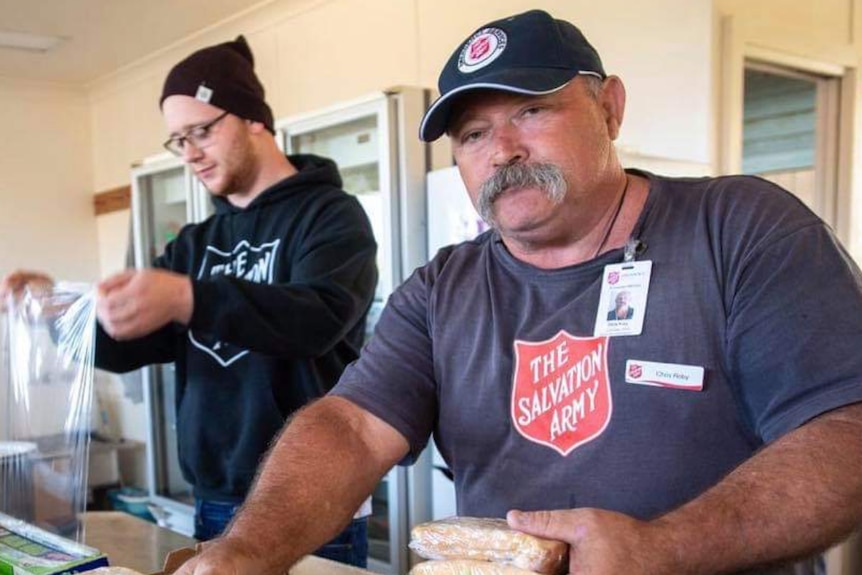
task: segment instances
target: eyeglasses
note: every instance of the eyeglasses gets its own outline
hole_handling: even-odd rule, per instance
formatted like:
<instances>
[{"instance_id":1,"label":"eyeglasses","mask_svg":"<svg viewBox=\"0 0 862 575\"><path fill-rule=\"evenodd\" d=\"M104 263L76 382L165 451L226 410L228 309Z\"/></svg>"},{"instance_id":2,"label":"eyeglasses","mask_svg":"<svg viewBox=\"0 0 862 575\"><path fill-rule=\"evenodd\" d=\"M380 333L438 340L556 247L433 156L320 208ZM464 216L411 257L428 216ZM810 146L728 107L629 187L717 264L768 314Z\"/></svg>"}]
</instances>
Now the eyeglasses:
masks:
<instances>
[{"instance_id":1,"label":"eyeglasses","mask_svg":"<svg viewBox=\"0 0 862 575\"><path fill-rule=\"evenodd\" d=\"M226 111L209 122L191 128L184 133L170 138L164 142L163 146L172 153L178 156L182 156L185 151L188 144L192 145L199 150L209 146L213 143L211 131L213 127L230 113Z\"/></svg>"}]
</instances>

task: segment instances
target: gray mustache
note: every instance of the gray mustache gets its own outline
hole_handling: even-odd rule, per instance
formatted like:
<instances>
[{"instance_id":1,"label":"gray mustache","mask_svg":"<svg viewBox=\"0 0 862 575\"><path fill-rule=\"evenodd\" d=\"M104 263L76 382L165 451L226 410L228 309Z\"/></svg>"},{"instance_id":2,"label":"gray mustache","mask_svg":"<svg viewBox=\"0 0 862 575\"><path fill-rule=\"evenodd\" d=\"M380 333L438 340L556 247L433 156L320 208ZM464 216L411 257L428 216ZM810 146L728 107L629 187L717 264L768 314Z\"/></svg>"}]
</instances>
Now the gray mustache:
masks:
<instances>
[{"instance_id":1,"label":"gray mustache","mask_svg":"<svg viewBox=\"0 0 862 575\"><path fill-rule=\"evenodd\" d=\"M493 208L494 201L506 190L512 188L538 188L544 191L553 203L560 203L567 192L567 184L562 172L556 165L544 163L537 163L527 164L522 163L502 166L495 171L493 175L484 182L480 188L477 202L480 216L489 224L494 225Z\"/></svg>"}]
</instances>

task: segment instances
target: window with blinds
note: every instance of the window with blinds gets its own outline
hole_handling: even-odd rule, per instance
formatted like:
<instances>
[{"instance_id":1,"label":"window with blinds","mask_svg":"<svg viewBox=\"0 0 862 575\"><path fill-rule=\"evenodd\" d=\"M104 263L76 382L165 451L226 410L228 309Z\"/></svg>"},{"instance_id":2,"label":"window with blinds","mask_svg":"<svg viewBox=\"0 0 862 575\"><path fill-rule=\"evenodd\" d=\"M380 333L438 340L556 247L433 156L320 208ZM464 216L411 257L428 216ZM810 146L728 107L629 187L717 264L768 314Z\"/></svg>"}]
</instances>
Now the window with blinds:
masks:
<instances>
[{"instance_id":1,"label":"window with blinds","mask_svg":"<svg viewBox=\"0 0 862 575\"><path fill-rule=\"evenodd\" d=\"M746 61L744 86L742 171L747 174L760 175L791 191L827 222L835 226L837 219L837 183L840 100L840 77L830 77L755 61Z\"/></svg>"}]
</instances>

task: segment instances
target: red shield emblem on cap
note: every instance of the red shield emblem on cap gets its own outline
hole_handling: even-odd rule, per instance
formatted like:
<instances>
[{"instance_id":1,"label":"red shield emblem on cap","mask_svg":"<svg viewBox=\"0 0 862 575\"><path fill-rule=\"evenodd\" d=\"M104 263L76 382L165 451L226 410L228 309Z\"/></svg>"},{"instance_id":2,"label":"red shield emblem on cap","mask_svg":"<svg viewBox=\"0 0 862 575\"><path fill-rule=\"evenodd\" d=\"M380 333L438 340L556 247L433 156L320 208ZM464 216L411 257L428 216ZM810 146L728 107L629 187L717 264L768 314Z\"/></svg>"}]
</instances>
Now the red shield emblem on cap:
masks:
<instances>
[{"instance_id":1,"label":"red shield emblem on cap","mask_svg":"<svg viewBox=\"0 0 862 575\"><path fill-rule=\"evenodd\" d=\"M502 29L492 27L483 29L475 33L464 45L460 53L458 61L458 71L466 74L474 72L490 64L503 53L508 43L506 34Z\"/></svg>"},{"instance_id":2,"label":"red shield emblem on cap","mask_svg":"<svg viewBox=\"0 0 862 575\"><path fill-rule=\"evenodd\" d=\"M528 440L550 447L565 456L578 447L600 436L610 421L612 405L607 365L607 337L580 338L572 336L565 331L561 331L550 340L538 342L515 341L515 365L511 405L511 417L516 430Z\"/></svg>"},{"instance_id":3,"label":"red shield emblem on cap","mask_svg":"<svg viewBox=\"0 0 862 575\"><path fill-rule=\"evenodd\" d=\"M489 35L484 35L475 39L471 44L469 48L469 58L474 61L480 60L490 49L491 42Z\"/></svg>"}]
</instances>

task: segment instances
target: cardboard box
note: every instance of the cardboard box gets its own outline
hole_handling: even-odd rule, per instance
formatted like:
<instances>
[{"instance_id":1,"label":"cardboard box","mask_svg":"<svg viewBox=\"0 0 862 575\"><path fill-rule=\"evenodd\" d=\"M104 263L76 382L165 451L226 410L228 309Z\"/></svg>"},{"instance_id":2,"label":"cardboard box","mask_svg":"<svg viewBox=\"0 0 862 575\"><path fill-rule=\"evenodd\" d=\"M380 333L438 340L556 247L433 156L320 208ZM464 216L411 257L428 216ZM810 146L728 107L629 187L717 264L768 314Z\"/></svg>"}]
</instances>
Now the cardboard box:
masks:
<instances>
[{"instance_id":1,"label":"cardboard box","mask_svg":"<svg viewBox=\"0 0 862 575\"><path fill-rule=\"evenodd\" d=\"M290 569L289 575L374 575L369 571L335 562L315 556L308 555ZM184 563L198 552L204 544L199 544L194 548L183 548L172 551L166 557L164 569L160 572L153 573L148 575L171 575Z\"/></svg>"},{"instance_id":2,"label":"cardboard box","mask_svg":"<svg viewBox=\"0 0 862 575\"><path fill-rule=\"evenodd\" d=\"M96 549L69 540L4 514L0 514L0 575L66 575L85 571L108 565L108 558Z\"/></svg>"},{"instance_id":3,"label":"cardboard box","mask_svg":"<svg viewBox=\"0 0 862 575\"><path fill-rule=\"evenodd\" d=\"M183 548L172 551L166 557L163 570L149 575L170 575L176 571L179 567L196 554L200 546L197 548Z\"/></svg>"}]
</instances>

